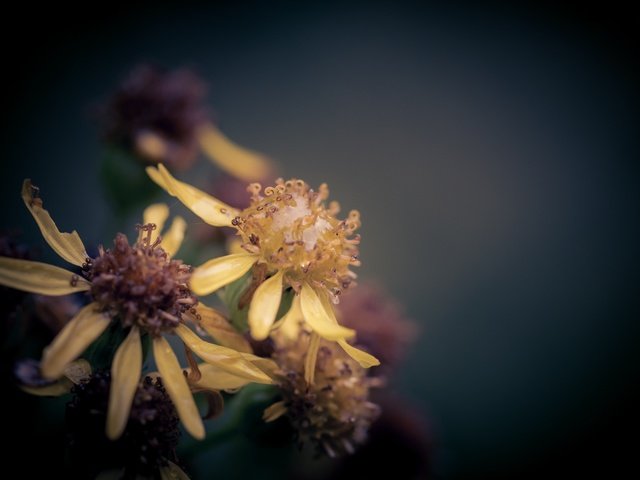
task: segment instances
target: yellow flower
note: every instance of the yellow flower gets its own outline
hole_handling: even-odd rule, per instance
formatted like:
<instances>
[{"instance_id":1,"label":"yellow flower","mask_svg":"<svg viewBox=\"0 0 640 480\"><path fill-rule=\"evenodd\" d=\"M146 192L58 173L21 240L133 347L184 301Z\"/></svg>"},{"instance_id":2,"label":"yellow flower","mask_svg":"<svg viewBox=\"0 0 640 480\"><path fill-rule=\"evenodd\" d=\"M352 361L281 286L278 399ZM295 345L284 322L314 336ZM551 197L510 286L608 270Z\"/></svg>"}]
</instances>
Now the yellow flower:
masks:
<instances>
[{"instance_id":1,"label":"yellow flower","mask_svg":"<svg viewBox=\"0 0 640 480\"><path fill-rule=\"evenodd\" d=\"M178 199L209 225L235 228L242 241L243 253L235 253L208 261L194 270L190 284L193 292L199 295L207 295L243 276L248 271L253 270L255 290L248 311L249 326L253 337L259 340L267 338L273 328L284 290L290 287L296 294L292 306L284 321L290 325L303 320L316 336L336 342L365 368L380 364L374 357L348 344L346 340L355 337L355 331L340 325L336 320L332 303L337 303L339 294L351 285L356 276L349 267L359 265L358 252L359 236L354 233L360 226L359 212L352 210L346 220L338 220L339 205L335 202L325 205L329 192L325 183L316 192L301 180L278 180L275 186L262 189L259 184L250 184L251 206L240 211L173 177L163 165L147 168L147 172L156 183ZM311 346L317 349L318 341L312 341ZM309 361L310 370L316 364ZM313 375L311 370L307 375L311 380Z\"/></svg>"},{"instance_id":2,"label":"yellow flower","mask_svg":"<svg viewBox=\"0 0 640 480\"><path fill-rule=\"evenodd\" d=\"M370 427L380 413L380 407L370 400L371 389L382 386L382 379L372 376L334 343L311 336L305 332L295 339L288 339L281 334L274 335L275 351L273 357L278 366L277 379L276 383L283 399L268 407L265 411L263 417L268 423L286 415L300 442L311 442L317 449L331 457L354 452L356 447L365 442ZM309 384L304 366L312 355L313 343L320 345L319 353L316 346L317 364L315 383Z\"/></svg>"},{"instance_id":3,"label":"yellow flower","mask_svg":"<svg viewBox=\"0 0 640 480\"><path fill-rule=\"evenodd\" d=\"M106 432L110 438L118 438L125 428L132 402L141 374L143 359L141 334L151 335L153 355L168 392L187 431L197 438L204 438L204 427L186 379L175 355L164 334L177 334L188 348L205 361L234 376L257 383L271 383L271 379L256 364L264 364L264 360L249 354L238 334L234 337L230 327L225 328L214 321L211 309L198 304L188 285L192 268L170 257L180 246L185 230L185 220L177 217L162 239L158 234L168 216L168 208L161 204L152 205L144 211L144 222L137 242L131 246L124 234L118 234L111 249L100 248L98 257L90 259L77 232L61 233L38 197L38 189L25 179L22 190L23 200L36 221L45 240L60 257L83 270L80 276L59 267L38 262L0 257L0 284L14 288L45 295L63 295L78 292L88 292L92 300L67 324L43 353L41 372L44 378L53 380L62 376L68 364L80 356L91 343L98 338L114 320L130 331L116 352L111 369L112 385L109 402ZM205 318L205 328L222 343L241 346L241 351L204 341L185 325L186 320L195 321Z\"/></svg>"}]
</instances>

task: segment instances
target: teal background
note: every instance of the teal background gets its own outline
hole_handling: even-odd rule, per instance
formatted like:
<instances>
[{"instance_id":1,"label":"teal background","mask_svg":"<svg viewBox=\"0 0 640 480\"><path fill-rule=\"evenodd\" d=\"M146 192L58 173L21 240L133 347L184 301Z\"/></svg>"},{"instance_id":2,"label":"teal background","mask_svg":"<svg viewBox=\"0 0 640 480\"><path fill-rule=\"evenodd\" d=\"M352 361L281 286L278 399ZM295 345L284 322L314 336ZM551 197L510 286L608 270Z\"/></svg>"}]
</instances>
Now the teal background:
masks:
<instances>
[{"instance_id":1,"label":"teal background","mask_svg":"<svg viewBox=\"0 0 640 480\"><path fill-rule=\"evenodd\" d=\"M636 423L639 321L638 57L633 42L637 26L620 4L606 11L547 3L510 7L495 3L463 3L452 6L346 2L342 4L232 4L179 7L151 3L125 9L111 4L79 23L54 10L47 25L27 30L24 39L7 39L6 108L4 112L0 226L24 231L23 240L42 248L43 259L54 259L38 236L18 194L23 177L40 186L48 208L63 229L77 229L87 244L110 243L116 230L133 228L113 221L97 175L102 148L94 110L132 66L148 60L169 67L193 66L210 85L209 103L223 131L238 142L272 156L288 176L302 177L314 186L326 181L344 209L359 208L363 221L360 277L382 281L420 325L420 332L394 385L431 420L436 474L444 478L518 477L546 473L614 472L631 464L631 433ZM183 177L197 183L215 169L202 161L195 172Z\"/></svg>"}]
</instances>

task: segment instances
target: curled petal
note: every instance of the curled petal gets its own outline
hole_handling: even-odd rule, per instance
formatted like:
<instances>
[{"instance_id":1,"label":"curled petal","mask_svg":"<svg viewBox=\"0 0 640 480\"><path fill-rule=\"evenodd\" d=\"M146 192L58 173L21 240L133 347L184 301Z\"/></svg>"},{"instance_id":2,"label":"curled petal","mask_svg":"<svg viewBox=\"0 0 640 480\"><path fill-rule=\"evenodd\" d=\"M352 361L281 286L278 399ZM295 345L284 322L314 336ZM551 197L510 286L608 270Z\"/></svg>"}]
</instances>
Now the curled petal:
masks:
<instances>
[{"instance_id":1,"label":"curled petal","mask_svg":"<svg viewBox=\"0 0 640 480\"><path fill-rule=\"evenodd\" d=\"M305 320L314 332L328 340L336 340L349 338L355 336L355 331L341 326L333 322L325 310L319 297L315 290L306 283L303 284L300 294L300 305Z\"/></svg>"},{"instance_id":2,"label":"curled petal","mask_svg":"<svg viewBox=\"0 0 640 480\"><path fill-rule=\"evenodd\" d=\"M283 272L280 271L259 285L254 294L249 308L248 317L251 334L255 340L265 340L269 335L270 330L273 325L281 302L283 285Z\"/></svg>"},{"instance_id":3,"label":"curled petal","mask_svg":"<svg viewBox=\"0 0 640 480\"><path fill-rule=\"evenodd\" d=\"M270 163L265 156L242 147L233 142L214 126L209 124L201 129L199 137L200 143L203 150L211 160L223 170L235 177L248 182L257 181L264 179L269 175L272 169Z\"/></svg>"},{"instance_id":4,"label":"curled petal","mask_svg":"<svg viewBox=\"0 0 640 480\"><path fill-rule=\"evenodd\" d=\"M199 325L217 342L222 345L240 352L251 353L252 350L246 338L237 331L222 314L214 309L203 304L199 303L196 308L199 318Z\"/></svg>"},{"instance_id":5,"label":"curled petal","mask_svg":"<svg viewBox=\"0 0 640 480\"><path fill-rule=\"evenodd\" d=\"M202 191L190 185L175 179L163 165L159 163L158 167L147 167L146 171L152 180L171 195L178 198L182 203L205 222L214 226L232 226L232 221L239 213L237 209L233 208Z\"/></svg>"},{"instance_id":6,"label":"curled petal","mask_svg":"<svg viewBox=\"0 0 640 480\"><path fill-rule=\"evenodd\" d=\"M213 344L205 341L201 339L187 327L183 325L177 325L175 332L191 350L206 362L216 366L232 374L243 377L253 382L270 384L272 381L262 370L252 364L246 357L252 357L252 355L235 351L229 348Z\"/></svg>"},{"instance_id":7,"label":"curled petal","mask_svg":"<svg viewBox=\"0 0 640 480\"><path fill-rule=\"evenodd\" d=\"M241 277L254 265L258 258L256 255L245 253L240 254L233 254L213 259L196 268L193 273L190 282L191 289L198 295L207 295L236 280Z\"/></svg>"},{"instance_id":8,"label":"curled petal","mask_svg":"<svg viewBox=\"0 0 640 480\"><path fill-rule=\"evenodd\" d=\"M88 257L86 250L81 239L76 231L70 233L60 232L48 211L43 208L42 200L37 195L38 188L33 186L31 180L27 179L23 181L22 192L22 197L26 206L34 218L45 240L58 255L68 262L77 266L82 266L86 261Z\"/></svg>"},{"instance_id":9,"label":"curled petal","mask_svg":"<svg viewBox=\"0 0 640 480\"><path fill-rule=\"evenodd\" d=\"M39 294L56 296L89 290L92 286L87 280L65 269L44 263L5 257L0 257L0 285Z\"/></svg>"},{"instance_id":10,"label":"curled petal","mask_svg":"<svg viewBox=\"0 0 640 480\"><path fill-rule=\"evenodd\" d=\"M205 434L204 426L191 392L174 352L169 344L163 337L160 336L153 339L153 351L157 366L168 394L175 406L179 416L187 431L196 439L203 439Z\"/></svg>"},{"instance_id":11,"label":"curled petal","mask_svg":"<svg viewBox=\"0 0 640 480\"><path fill-rule=\"evenodd\" d=\"M109 399L106 432L107 437L113 440L119 438L126 426L129 416L131 407L140 378L142 366L142 348L139 330L137 326L133 326L129 334L117 350L112 364L111 373L112 380L109 395Z\"/></svg>"},{"instance_id":12,"label":"curled petal","mask_svg":"<svg viewBox=\"0 0 640 480\"><path fill-rule=\"evenodd\" d=\"M59 378L65 371L66 366L77 358L107 327L111 320L107 315L98 311L96 303L91 303L80 310L76 315L59 333L50 345L44 350L41 367L43 377L50 379Z\"/></svg>"}]
</instances>

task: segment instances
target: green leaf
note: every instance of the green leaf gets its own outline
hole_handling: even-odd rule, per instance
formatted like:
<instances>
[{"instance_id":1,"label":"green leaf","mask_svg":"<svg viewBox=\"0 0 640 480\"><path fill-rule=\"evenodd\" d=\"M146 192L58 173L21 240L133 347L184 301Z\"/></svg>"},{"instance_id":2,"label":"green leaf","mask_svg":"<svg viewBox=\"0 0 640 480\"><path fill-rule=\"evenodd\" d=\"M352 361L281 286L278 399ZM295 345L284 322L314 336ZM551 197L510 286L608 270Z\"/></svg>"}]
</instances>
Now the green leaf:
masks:
<instances>
[{"instance_id":1,"label":"green leaf","mask_svg":"<svg viewBox=\"0 0 640 480\"><path fill-rule=\"evenodd\" d=\"M226 286L221 295L222 300L228 308L231 324L240 332L245 332L248 328L248 305L241 309L237 306L242 295L251 284L252 280L252 275L250 271L242 277Z\"/></svg>"}]
</instances>

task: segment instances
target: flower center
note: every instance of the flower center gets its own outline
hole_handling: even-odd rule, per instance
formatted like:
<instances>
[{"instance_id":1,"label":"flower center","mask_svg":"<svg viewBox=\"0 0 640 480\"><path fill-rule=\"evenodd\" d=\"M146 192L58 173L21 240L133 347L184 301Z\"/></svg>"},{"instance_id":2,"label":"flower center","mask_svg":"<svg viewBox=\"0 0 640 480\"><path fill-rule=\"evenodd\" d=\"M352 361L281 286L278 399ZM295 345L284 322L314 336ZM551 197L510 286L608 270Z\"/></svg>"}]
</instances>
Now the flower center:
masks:
<instances>
[{"instance_id":1,"label":"flower center","mask_svg":"<svg viewBox=\"0 0 640 480\"><path fill-rule=\"evenodd\" d=\"M191 274L191 267L178 260L171 260L160 246L160 237L151 243L151 232L156 228L155 224L147 224L139 227L142 232L139 239L132 247L124 234L118 234L115 239L113 249L99 248L99 255L86 266L86 275L92 282L91 295L103 310L119 318L125 328L136 324L151 335L157 336L164 332L172 332L182 319L182 314L191 309L198 303L187 284Z\"/></svg>"},{"instance_id":2,"label":"flower center","mask_svg":"<svg viewBox=\"0 0 640 480\"><path fill-rule=\"evenodd\" d=\"M275 186L262 189L259 183L250 184L248 190L251 195L251 205L232 221L244 243L243 248L260 256L259 264L266 264L269 274L284 269L286 281L297 290L303 280L325 288L331 293L337 295L350 284L356 276L348 267L359 265L358 254L359 235L353 235L360 225L359 213L353 209L345 221L335 218L340 209L338 202L331 202L327 208L324 203L328 196L328 189L325 183L316 192L303 181L294 179L286 181L278 179Z\"/></svg>"}]
</instances>

